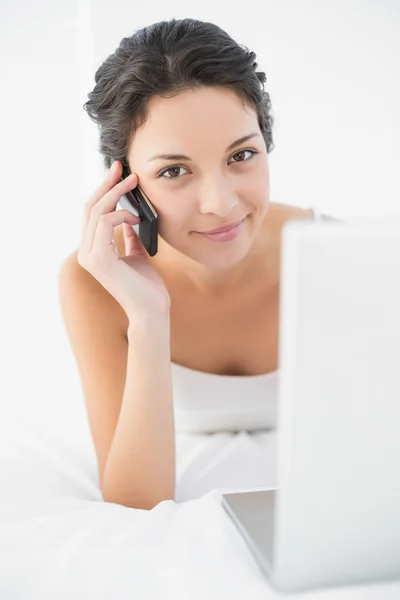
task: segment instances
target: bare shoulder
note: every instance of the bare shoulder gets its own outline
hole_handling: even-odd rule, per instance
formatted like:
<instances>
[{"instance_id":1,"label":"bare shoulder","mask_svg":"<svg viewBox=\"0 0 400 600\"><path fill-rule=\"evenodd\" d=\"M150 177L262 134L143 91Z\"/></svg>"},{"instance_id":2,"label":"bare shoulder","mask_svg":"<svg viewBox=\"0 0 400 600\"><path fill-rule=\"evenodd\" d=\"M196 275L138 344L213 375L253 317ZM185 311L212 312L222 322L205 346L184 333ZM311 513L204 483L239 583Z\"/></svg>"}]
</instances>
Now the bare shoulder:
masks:
<instances>
[{"instance_id":1,"label":"bare shoulder","mask_svg":"<svg viewBox=\"0 0 400 600\"><path fill-rule=\"evenodd\" d=\"M116 328L121 332L125 332L128 324L128 320L125 312L121 306L117 301L104 287L101 283L79 264L78 259L78 249L75 249L71 254L66 257L60 266L58 275L59 281L59 292L61 301L67 303L72 295L80 295L83 303L85 298L92 303L93 308L98 308L102 311L106 311L108 316L108 323ZM125 255L122 230L116 227L114 237L116 246L121 256Z\"/></svg>"},{"instance_id":2,"label":"bare shoulder","mask_svg":"<svg viewBox=\"0 0 400 600\"><path fill-rule=\"evenodd\" d=\"M280 279L281 265L282 241L282 232L284 225L293 219L304 219L309 221L315 219L315 215L312 208L305 209L299 206L280 203L270 203L265 222L265 239L268 240L268 252L271 257L270 262L277 281ZM323 221L329 222L340 222L338 218L324 214L319 214Z\"/></svg>"},{"instance_id":3,"label":"bare shoulder","mask_svg":"<svg viewBox=\"0 0 400 600\"><path fill-rule=\"evenodd\" d=\"M287 221L291 219L296 218L315 219L315 215L312 208L305 209L301 207L294 205L288 205L276 203L274 205L277 211L281 218L281 223L283 224ZM321 217L323 221L331 221L342 222L341 220L333 216L320 213L319 217Z\"/></svg>"}]
</instances>

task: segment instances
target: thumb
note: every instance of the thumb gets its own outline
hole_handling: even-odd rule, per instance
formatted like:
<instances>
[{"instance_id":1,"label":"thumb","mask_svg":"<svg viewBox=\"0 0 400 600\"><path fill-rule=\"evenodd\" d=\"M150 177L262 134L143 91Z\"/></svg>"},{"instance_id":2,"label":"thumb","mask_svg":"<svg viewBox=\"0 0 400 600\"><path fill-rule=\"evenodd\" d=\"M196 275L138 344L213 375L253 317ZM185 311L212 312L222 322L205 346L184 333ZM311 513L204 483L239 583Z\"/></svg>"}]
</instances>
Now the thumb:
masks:
<instances>
[{"instance_id":1,"label":"thumb","mask_svg":"<svg viewBox=\"0 0 400 600\"><path fill-rule=\"evenodd\" d=\"M125 246L125 250L126 256L146 255L147 252L135 231L132 226L138 222L133 222L133 224L128 223L123 222L123 229Z\"/></svg>"}]
</instances>

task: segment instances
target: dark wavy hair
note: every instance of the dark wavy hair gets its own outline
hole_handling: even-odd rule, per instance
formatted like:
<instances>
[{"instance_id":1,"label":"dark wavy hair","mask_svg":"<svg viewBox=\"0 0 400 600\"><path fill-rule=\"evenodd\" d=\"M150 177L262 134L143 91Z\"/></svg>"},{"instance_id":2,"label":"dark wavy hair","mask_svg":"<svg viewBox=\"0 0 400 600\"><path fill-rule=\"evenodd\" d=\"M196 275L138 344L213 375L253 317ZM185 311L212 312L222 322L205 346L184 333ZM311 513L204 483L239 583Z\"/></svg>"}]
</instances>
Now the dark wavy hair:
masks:
<instances>
[{"instance_id":1,"label":"dark wavy hair","mask_svg":"<svg viewBox=\"0 0 400 600\"><path fill-rule=\"evenodd\" d=\"M98 126L100 133L99 151L104 157L104 165L109 168L114 160L120 160L124 166L128 166L126 156L136 129L145 123L147 106L152 96L171 97L189 89L207 86L223 86L234 91L244 104L255 110L268 153L274 148L272 133L273 118L270 113L271 105L269 94L263 89L266 78L265 72L257 72L256 54L236 42L223 30L215 24L188 18L178 20L174 18L168 21L162 21L138 30L131 36L122 39L117 49L100 65L95 74L95 87L88 95L89 100L82 106L89 116Z\"/></svg>"}]
</instances>

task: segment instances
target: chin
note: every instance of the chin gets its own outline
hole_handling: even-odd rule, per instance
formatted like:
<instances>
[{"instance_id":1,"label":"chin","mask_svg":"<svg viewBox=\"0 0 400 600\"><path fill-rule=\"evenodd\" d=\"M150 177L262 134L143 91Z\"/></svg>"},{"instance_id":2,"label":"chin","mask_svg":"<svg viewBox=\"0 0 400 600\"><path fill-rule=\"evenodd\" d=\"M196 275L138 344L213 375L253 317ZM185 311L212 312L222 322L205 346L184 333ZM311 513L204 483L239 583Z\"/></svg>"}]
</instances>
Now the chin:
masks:
<instances>
[{"instance_id":1,"label":"chin","mask_svg":"<svg viewBox=\"0 0 400 600\"><path fill-rule=\"evenodd\" d=\"M239 242L235 240L234 245L210 243L211 248L198 250L195 253L191 251L191 258L198 263L211 270L215 269L218 270L232 267L238 264L246 258L250 251L252 246L252 239L247 238L246 240ZM221 248L221 246L225 246L225 248Z\"/></svg>"}]
</instances>

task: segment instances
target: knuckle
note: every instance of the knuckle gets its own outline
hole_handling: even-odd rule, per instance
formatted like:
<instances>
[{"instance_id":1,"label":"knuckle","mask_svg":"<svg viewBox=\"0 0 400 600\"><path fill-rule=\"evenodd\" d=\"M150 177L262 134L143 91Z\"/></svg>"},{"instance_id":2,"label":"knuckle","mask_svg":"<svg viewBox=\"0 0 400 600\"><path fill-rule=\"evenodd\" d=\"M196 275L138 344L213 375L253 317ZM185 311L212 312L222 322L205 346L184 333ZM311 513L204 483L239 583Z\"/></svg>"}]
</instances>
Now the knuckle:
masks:
<instances>
[{"instance_id":1,"label":"knuckle","mask_svg":"<svg viewBox=\"0 0 400 600\"><path fill-rule=\"evenodd\" d=\"M95 200L93 196L90 196L84 203L84 209L91 209L94 204L95 204Z\"/></svg>"},{"instance_id":2,"label":"knuckle","mask_svg":"<svg viewBox=\"0 0 400 600\"><path fill-rule=\"evenodd\" d=\"M97 202L92 208L90 212L90 216L96 220L100 219L102 214L101 206L100 208Z\"/></svg>"},{"instance_id":3,"label":"knuckle","mask_svg":"<svg viewBox=\"0 0 400 600\"><path fill-rule=\"evenodd\" d=\"M77 260L78 264L84 268L86 268L86 256L80 251L79 253L78 251Z\"/></svg>"},{"instance_id":4,"label":"knuckle","mask_svg":"<svg viewBox=\"0 0 400 600\"><path fill-rule=\"evenodd\" d=\"M100 214L100 215L98 219L99 225L100 223L102 224L106 223L109 219L109 217L110 213L109 213Z\"/></svg>"},{"instance_id":5,"label":"knuckle","mask_svg":"<svg viewBox=\"0 0 400 600\"><path fill-rule=\"evenodd\" d=\"M84 218L87 220L89 220L93 210L93 204L91 204L88 202L86 202L83 209Z\"/></svg>"}]
</instances>

